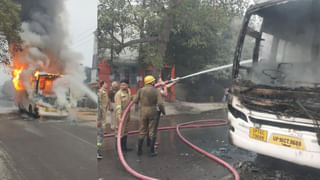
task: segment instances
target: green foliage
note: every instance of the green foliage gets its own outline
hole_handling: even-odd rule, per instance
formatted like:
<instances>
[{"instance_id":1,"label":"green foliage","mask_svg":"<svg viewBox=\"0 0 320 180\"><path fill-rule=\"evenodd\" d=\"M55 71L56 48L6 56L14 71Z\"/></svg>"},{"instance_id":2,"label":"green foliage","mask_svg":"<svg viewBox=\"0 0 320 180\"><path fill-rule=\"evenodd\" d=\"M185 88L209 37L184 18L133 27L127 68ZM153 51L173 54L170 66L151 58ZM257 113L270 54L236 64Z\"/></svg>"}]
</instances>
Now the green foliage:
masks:
<instances>
[{"instance_id":1,"label":"green foliage","mask_svg":"<svg viewBox=\"0 0 320 180\"><path fill-rule=\"evenodd\" d=\"M0 3L0 31L4 33L10 43L15 43L19 44L21 41L19 34L19 33L21 30L21 24L19 16L19 13L21 9L21 5L18 4L13 2L12 0L1 0Z\"/></svg>"},{"instance_id":2,"label":"green foliage","mask_svg":"<svg viewBox=\"0 0 320 180\"><path fill-rule=\"evenodd\" d=\"M142 51L139 53L146 52L143 54L147 54L147 48L142 48L143 46L147 47L145 42L149 42L156 41L157 31L160 27L160 23L161 19L158 13L154 13L157 11L154 6L150 0L99 0L100 4L98 10L98 30L97 32L99 48L99 52L98 53L100 58L105 58L110 59L110 56L116 56L122 52L124 48L129 47L133 50ZM112 51L106 54L106 50Z\"/></svg>"},{"instance_id":3,"label":"green foliage","mask_svg":"<svg viewBox=\"0 0 320 180\"><path fill-rule=\"evenodd\" d=\"M240 20L237 16L242 16L244 9L241 11L235 11L231 6L238 7L242 7L245 2L238 2L238 4L229 4L229 6L213 3L206 1L185 0L183 5L178 11L175 25L175 29L171 35L167 56L167 63L172 64L176 64L178 76L180 76L217 66L232 63L234 49L236 42L238 33L240 26ZM217 79L228 79L230 75L230 70L216 72L213 77Z\"/></svg>"},{"instance_id":4,"label":"green foliage","mask_svg":"<svg viewBox=\"0 0 320 180\"><path fill-rule=\"evenodd\" d=\"M183 75L211 67L232 63L232 59L240 24L236 27L232 26L234 20L243 15L245 10L248 5L247 1L240 1L228 0L224 1L216 0L100 0L98 22L99 57L104 57L107 49L112 49L112 55L117 55L127 46L138 52L140 61L146 64L150 64L160 68L165 64L176 64L178 75ZM217 78L228 78L230 72L226 71L217 73Z\"/></svg>"}]
</instances>

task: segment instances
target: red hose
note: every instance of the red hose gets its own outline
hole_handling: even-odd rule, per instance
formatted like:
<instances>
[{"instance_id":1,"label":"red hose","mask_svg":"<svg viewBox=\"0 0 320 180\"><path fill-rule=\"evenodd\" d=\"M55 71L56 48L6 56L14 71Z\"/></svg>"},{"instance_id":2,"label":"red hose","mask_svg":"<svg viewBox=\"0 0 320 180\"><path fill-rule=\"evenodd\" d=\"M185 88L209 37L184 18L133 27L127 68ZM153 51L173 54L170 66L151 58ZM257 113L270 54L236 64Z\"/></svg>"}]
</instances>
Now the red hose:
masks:
<instances>
[{"instance_id":1,"label":"red hose","mask_svg":"<svg viewBox=\"0 0 320 180\"><path fill-rule=\"evenodd\" d=\"M117 137L117 148L119 157L122 164L128 172L135 176L136 177L143 180L158 180L156 179L151 177L145 176L133 170L127 163L124 158L121 146L121 134L123 123L124 120L129 111L133 104L133 102L131 102L126 109L121 118L118 130Z\"/></svg>"},{"instance_id":2,"label":"red hose","mask_svg":"<svg viewBox=\"0 0 320 180\"><path fill-rule=\"evenodd\" d=\"M204 120L194 121L178 124L177 126L173 126L161 127L157 130L162 131L176 129L176 131L180 139L194 149L210 158L211 159L219 163L224 166L233 173L234 177L235 180L240 180L239 175L237 172L231 165L215 156L211 154L196 146L184 138L181 134L180 129L185 128L194 128L205 127L222 126L227 124L227 121L220 119L217 119L213 120ZM146 176L139 173L132 169L127 163L124 158L123 153L121 147L121 133L123 125L123 122L133 104L133 102L131 102L126 109L121 118L118 130L117 137L117 145L118 155L122 164L129 173L138 178L144 180L158 180L155 178ZM212 122L208 124L191 125L189 124L199 123L203 123L206 122ZM130 134L137 134L140 132L138 131L131 131L127 133ZM112 137L115 135L113 134L105 134L104 137Z\"/></svg>"},{"instance_id":3,"label":"red hose","mask_svg":"<svg viewBox=\"0 0 320 180\"><path fill-rule=\"evenodd\" d=\"M182 136L180 130L183 126L184 125L197 123L210 122L217 122L220 120L200 120L198 121L194 121L178 124L176 127L176 131L181 140L186 143L186 144L190 146L197 151L205 155L209 158L215 161L216 161L224 166L230 170L234 176L234 178L235 180L239 180L240 178L238 173L231 165L219 158L209 153L204 150L193 144ZM226 122L222 123L214 125L215 126L219 126L228 124L227 123L227 121L223 120L220 121L224 121Z\"/></svg>"}]
</instances>

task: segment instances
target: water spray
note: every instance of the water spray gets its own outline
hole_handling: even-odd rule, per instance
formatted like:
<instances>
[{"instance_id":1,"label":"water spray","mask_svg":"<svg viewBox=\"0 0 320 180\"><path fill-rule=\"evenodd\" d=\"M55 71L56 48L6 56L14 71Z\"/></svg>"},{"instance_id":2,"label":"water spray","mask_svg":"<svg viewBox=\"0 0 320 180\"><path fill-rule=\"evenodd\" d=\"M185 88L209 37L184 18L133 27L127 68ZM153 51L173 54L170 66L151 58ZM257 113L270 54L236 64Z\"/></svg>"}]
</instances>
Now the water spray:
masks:
<instances>
[{"instance_id":1,"label":"water spray","mask_svg":"<svg viewBox=\"0 0 320 180\"><path fill-rule=\"evenodd\" d=\"M210 73L208 72L213 72L226 69L229 68L230 68L234 65L232 64L226 64L228 65L224 65L222 66L216 67L206 70L195 73L188 75L182 77L169 80L170 81L165 81L165 84L168 84L176 81L185 79L189 78L203 74ZM240 62L240 65L245 64L252 63L252 60L245 60ZM160 84L156 84L155 87L157 88L161 86Z\"/></svg>"}]
</instances>

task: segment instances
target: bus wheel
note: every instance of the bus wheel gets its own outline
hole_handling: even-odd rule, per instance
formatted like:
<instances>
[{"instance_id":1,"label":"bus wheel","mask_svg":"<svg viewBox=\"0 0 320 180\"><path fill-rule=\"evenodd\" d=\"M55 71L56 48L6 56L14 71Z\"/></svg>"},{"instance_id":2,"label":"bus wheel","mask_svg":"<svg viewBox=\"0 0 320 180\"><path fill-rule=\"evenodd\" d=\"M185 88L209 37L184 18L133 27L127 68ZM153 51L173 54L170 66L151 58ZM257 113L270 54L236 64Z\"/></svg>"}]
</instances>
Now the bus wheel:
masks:
<instances>
[{"instance_id":1,"label":"bus wheel","mask_svg":"<svg viewBox=\"0 0 320 180\"><path fill-rule=\"evenodd\" d=\"M21 114L22 112L23 114L24 110L21 106L21 104L18 104L18 109Z\"/></svg>"},{"instance_id":2,"label":"bus wheel","mask_svg":"<svg viewBox=\"0 0 320 180\"><path fill-rule=\"evenodd\" d=\"M34 116L33 115L32 105L29 105L28 112L30 116Z\"/></svg>"},{"instance_id":3,"label":"bus wheel","mask_svg":"<svg viewBox=\"0 0 320 180\"><path fill-rule=\"evenodd\" d=\"M37 107L35 107L33 115L35 118L39 118L40 116L39 117L39 112Z\"/></svg>"}]
</instances>

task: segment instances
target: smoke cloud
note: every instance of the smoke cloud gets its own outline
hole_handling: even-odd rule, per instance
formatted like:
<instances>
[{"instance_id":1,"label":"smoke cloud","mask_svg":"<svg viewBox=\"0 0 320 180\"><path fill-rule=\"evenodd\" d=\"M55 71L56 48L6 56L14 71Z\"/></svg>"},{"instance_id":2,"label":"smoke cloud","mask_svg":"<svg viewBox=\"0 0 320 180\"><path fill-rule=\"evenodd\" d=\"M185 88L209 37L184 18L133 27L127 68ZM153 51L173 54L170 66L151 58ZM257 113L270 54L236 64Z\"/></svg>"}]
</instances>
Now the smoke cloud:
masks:
<instances>
[{"instance_id":1,"label":"smoke cloud","mask_svg":"<svg viewBox=\"0 0 320 180\"><path fill-rule=\"evenodd\" d=\"M15 0L22 5L21 18L23 22L22 25L22 30L21 37L24 43L22 47L23 51L16 53L16 56L13 61L17 60L27 65L27 66L21 76L25 78L21 78L27 90L31 88L28 81L35 70L42 72L64 74L69 78L64 78L64 81L68 81L69 85L79 87L78 89L72 89L73 98L77 99L85 93L90 93L84 84L79 85L79 82L83 82L85 79L85 75L84 70L80 63L82 58L81 54L75 53L69 48L70 42L67 29L68 19L64 4L66 0ZM61 106L65 106L66 102L65 94L68 92L69 88L60 85L66 83L55 82L53 88L53 90L58 97L56 102ZM89 95L96 102L96 96Z\"/></svg>"}]
</instances>

